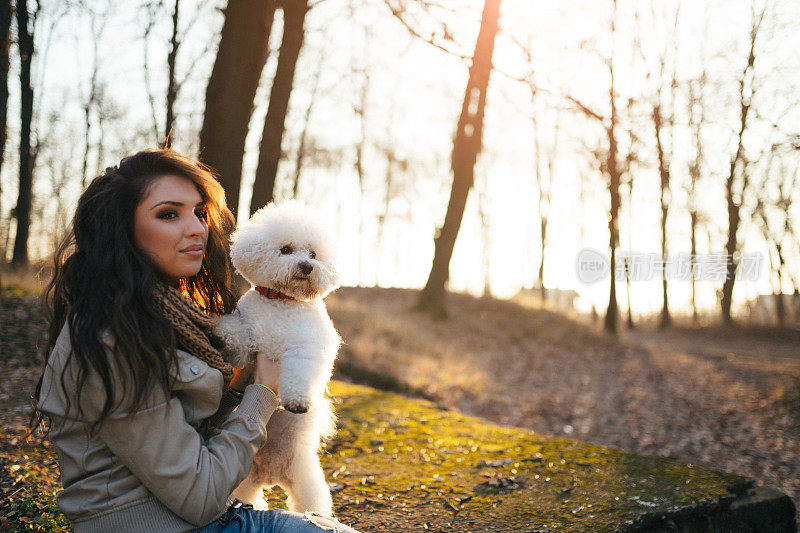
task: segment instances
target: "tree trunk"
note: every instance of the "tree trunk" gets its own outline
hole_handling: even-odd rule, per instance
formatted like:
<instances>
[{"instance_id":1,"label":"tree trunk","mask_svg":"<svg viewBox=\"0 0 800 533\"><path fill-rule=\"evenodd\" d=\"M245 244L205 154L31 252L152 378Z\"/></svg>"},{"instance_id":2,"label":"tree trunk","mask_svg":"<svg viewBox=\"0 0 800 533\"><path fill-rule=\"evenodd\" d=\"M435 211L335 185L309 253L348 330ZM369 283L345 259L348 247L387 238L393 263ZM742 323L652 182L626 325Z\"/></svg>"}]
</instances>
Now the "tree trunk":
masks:
<instances>
[{"instance_id":1,"label":"tree trunk","mask_svg":"<svg viewBox=\"0 0 800 533\"><path fill-rule=\"evenodd\" d=\"M9 57L11 37L10 32L12 13L10 0L5 0L0 5L0 175L2 175L2 169L4 158L4 152L7 139L7 106L9 93L8 84ZM0 263L5 263L6 248L4 246L0 251ZM0 182L0 199L2 196L2 182ZM2 213L2 205L0 205L0 217ZM0 278L0 286L3 282Z\"/></svg>"},{"instance_id":2,"label":"tree trunk","mask_svg":"<svg viewBox=\"0 0 800 533\"><path fill-rule=\"evenodd\" d=\"M386 247L385 238L385 231L387 222L389 219L391 202L395 185L395 167L397 164L396 156L393 147L388 141L389 137L387 131L387 145L384 150L384 154L386 158L385 185L385 192L382 212L378 215L377 222L377 252L375 276L376 285L380 284L380 273L382 272L384 251ZM389 116L391 117L395 116L393 112ZM390 125L394 122L390 120Z\"/></svg>"},{"instance_id":3,"label":"tree trunk","mask_svg":"<svg viewBox=\"0 0 800 533\"><path fill-rule=\"evenodd\" d=\"M586 195L585 189L589 186L589 180L587 175L582 172L580 176L580 180L579 199L578 203L581 217L580 220L579 240L582 250L585 246L586 224L585 212L586 202L585 194ZM591 302L590 316L592 323L597 323L598 315L595 303Z\"/></svg>"},{"instance_id":4,"label":"tree trunk","mask_svg":"<svg viewBox=\"0 0 800 533\"><path fill-rule=\"evenodd\" d=\"M491 241L488 208L487 209L488 185L487 180L483 180L483 187L479 186L475 187L478 212L480 223L482 251L482 270L484 282L483 287L482 297L487 298L491 296Z\"/></svg>"},{"instance_id":5,"label":"tree trunk","mask_svg":"<svg viewBox=\"0 0 800 533\"><path fill-rule=\"evenodd\" d=\"M547 246L548 226L549 213L552 201L553 180L555 163L558 151L558 145L560 132L559 119L557 114L552 135L553 143L546 148L546 175L541 170L542 157L540 153L541 147L541 142L538 125L534 117L535 148L536 152L535 165L538 178L540 226L540 235L541 251L537 281L540 288L540 294L542 302L547 301L547 295L543 277Z\"/></svg>"},{"instance_id":6,"label":"tree trunk","mask_svg":"<svg viewBox=\"0 0 800 533\"><path fill-rule=\"evenodd\" d=\"M145 87L152 121L153 135L153 140L157 143L161 137L159 130L155 99L155 95L151 89L150 68L148 58L149 45L150 36L156 23L158 16L151 8L146 24L144 25L143 40L143 70Z\"/></svg>"},{"instance_id":7,"label":"tree trunk","mask_svg":"<svg viewBox=\"0 0 800 533\"><path fill-rule=\"evenodd\" d=\"M796 324L800 322L800 288L797 286L795 286L792 295L793 320Z\"/></svg>"},{"instance_id":8,"label":"tree trunk","mask_svg":"<svg viewBox=\"0 0 800 533\"><path fill-rule=\"evenodd\" d=\"M359 123L360 137L355 147L355 168L358 179L359 191L359 197L356 202L357 208L357 221L356 236L358 244L357 249L357 257L356 261L357 267L356 277L357 281L357 286L362 286L362 266L364 255L364 197L366 177L364 166L364 154L367 141L366 124L365 116L369 86L369 80L365 71L360 93L360 100L356 107L356 114L359 119Z\"/></svg>"},{"instance_id":9,"label":"tree trunk","mask_svg":"<svg viewBox=\"0 0 800 533\"><path fill-rule=\"evenodd\" d=\"M385 135L381 152L386 160L386 168L384 177L385 191L382 211L377 215L376 258L375 278L376 285L380 285L380 273L383 272L385 250L387 249L387 244L391 248L397 248L396 243L386 243L385 232L390 216L391 200L395 197L396 181L396 171L402 172L405 161L399 161L395 149L395 144L393 133L396 121L397 99L393 96L387 116L385 127ZM400 83L398 77L395 83Z\"/></svg>"},{"instance_id":10,"label":"tree trunk","mask_svg":"<svg viewBox=\"0 0 800 533\"><path fill-rule=\"evenodd\" d=\"M618 223L620 204L620 190L621 172L617 158L617 140L615 134L615 128L617 121L617 115L615 99L613 67L610 67L611 75L610 101L611 107L611 120L607 132L609 147L606 164L609 180L610 211L609 216L609 241L611 270L609 299L604 324L605 330L616 335L618 328L618 305L616 297L616 277L615 273L616 257L616 249L619 243L619 227Z\"/></svg>"},{"instance_id":11,"label":"tree trunk","mask_svg":"<svg viewBox=\"0 0 800 533\"><path fill-rule=\"evenodd\" d=\"M693 323L697 324L699 319L696 298L696 283L695 276L697 247L696 242L697 216L697 212L693 209L690 214L690 260L690 271L691 295L692 317Z\"/></svg>"},{"instance_id":12,"label":"tree trunk","mask_svg":"<svg viewBox=\"0 0 800 533\"><path fill-rule=\"evenodd\" d=\"M200 136L200 157L203 162L218 172L219 180L225 191L229 208L236 215L238 208L242 166L247 131L254 104L254 98L268 54L268 42L274 16L275 6L274 0L230 0L225 10L225 19L215 63L207 86L204 118Z\"/></svg>"},{"instance_id":13,"label":"tree trunk","mask_svg":"<svg viewBox=\"0 0 800 533\"><path fill-rule=\"evenodd\" d=\"M775 245L778 259L777 274L777 286L778 288L776 296L777 299L776 304L776 312L779 326L784 326L786 321L786 311L783 298L782 283L783 283L782 272L785 262L782 251L781 243L776 242Z\"/></svg>"},{"instance_id":14,"label":"tree trunk","mask_svg":"<svg viewBox=\"0 0 800 533\"><path fill-rule=\"evenodd\" d=\"M696 276L697 232L699 220L699 215L697 205L697 186L702 174L703 156L702 128L705 120L705 110L703 92L706 82L705 68L697 83L697 92L695 92L695 82L690 82L688 86L689 92L689 101L687 102L689 123L689 128L692 133L695 151L694 158L689 164L688 172L690 180L688 191L690 222L690 274L692 311L693 323L697 324L699 319L696 298Z\"/></svg>"},{"instance_id":15,"label":"tree trunk","mask_svg":"<svg viewBox=\"0 0 800 533\"><path fill-rule=\"evenodd\" d=\"M631 279L632 267L631 258L629 255L624 257L625 286L626 294L627 316L627 328L632 331L635 327L632 310L631 295ZM633 228L633 210L632 206L633 190L633 177L629 173L628 179L624 180L624 184L627 188L628 205L630 206L628 212L628 227ZM628 244L627 246L628 250L632 250L632 230L629 229L627 237Z\"/></svg>"},{"instance_id":16,"label":"tree trunk","mask_svg":"<svg viewBox=\"0 0 800 533\"><path fill-rule=\"evenodd\" d=\"M7 108L9 93L8 84L9 58L11 37L10 30L12 15L11 3L10 0L6 0L0 3L0 169L1 171L4 159L4 152L7 139Z\"/></svg>"},{"instance_id":17,"label":"tree trunk","mask_svg":"<svg viewBox=\"0 0 800 533\"><path fill-rule=\"evenodd\" d=\"M534 171L537 184L538 194L538 208L540 219L540 257L537 278L535 285L540 290L540 298L542 302L546 302L546 290L543 281L543 274L545 259L547 227L547 217L549 210L549 203L548 190L550 189L543 184L544 176L541 163L542 156L541 151L541 143L539 134L538 119L536 115L536 88L531 87L531 98L533 106L534 161Z\"/></svg>"},{"instance_id":18,"label":"tree trunk","mask_svg":"<svg viewBox=\"0 0 800 533\"><path fill-rule=\"evenodd\" d=\"M733 324L733 319L731 315L731 305L733 298L733 284L735 280L736 264L733 255L737 248L736 231L739 226L739 211L740 205L736 204L732 198L732 191L726 195L728 210L728 239L725 243L725 250L727 266L725 282L722 285L722 298L719 305L722 309L722 322L729 325Z\"/></svg>"},{"instance_id":19,"label":"tree trunk","mask_svg":"<svg viewBox=\"0 0 800 533\"><path fill-rule=\"evenodd\" d=\"M660 225L661 231L661 256L662 264L666 265L667 255L667 239L666 228L669 205L670 179L670 169L662 139L662 135L664 127L664 120L661 110L661 105L659 101L653 108L652 114L657 152L660 181L660 193L661 215ZM659 327L663 329L669 327L671 323L668 300L668 286L666 272L662 271L662 307ZM660 90L657 98L661 99Z\"/></svg>"},{"instance_id":20,"label":"tree trunk","mask_svg":"<svg viewBox=\"0 0 800 533\"><path fill-rule=\"evenodd\" d=\"M33 110L33 90L31 86L31 66L34 49L34 37L29 28L29 18L27 0L18 0L17 5L18 43L20 59L21 120L19 154L19 191L17 203L14 211L17 223L12 262L13 267L25 267L29 264L28 251L28 243L30 228L30 219L32 203L32 165L31 142L31 126Z\"/></svg>"},{"instance_id":21,"label":"tree trunk","mask_svg":"<svg viewBox=\"0 0 800 533\"><path fill-rule=\"evenodd\" d=\"M88 180L88 165L89 155L91 148L91 133L92 129L91 114L93 108L97 110L98 120L99 123L100 115L98 108L98 78L99 66L98 62L99 52L98 50L103 31L105 25L105 21L99 22L100 26L98 28L98 22L94 16L91 20L92 46L92 73L90 78L88 94L83 105L85 128L84 146L81 176L81 189L84 189Z\"/></svg>"},{"instance_id":22,"label":"tree trunk","mask_svg":"<svg viewBox=\"0 0 800 533\"><path fill-rule=\"evenodd\" d=\"M611 23L611 33L612 51L608 61L608 67L610 83L609 89L610 119L606 129L609 145L605 165L609 180L608 184L609 188L610 206L608 225L609 231L610 266L611 270L609 300L604 321L604 330L616 335L618 331L618 306L616 294L616 249L619 243L619 226L618 222L620 205L620 186L622 171L617 159L618 149L616 134L616 127L618 123L615 88L614 57L614 42L616 30L617 1L613 0L613 9Z\"/></svg>"},{"instance_id":23,"label":"tree trunk","mask_svg":"<svg viewBox=\"0 0 800 533\"><path fill-rule=\"evenodd\" d=\"M358 120L360 135L355 146L355 159L354 163L358 184L358 190L359 196L355 202L356 208L356 237L357 242L356 271L357 286L362 286L362 280L364 252L364 203L366 180L366 173L364 163L367 144L367 123L366 118L370 87L370 79L368 70L367 45L367 34L365 34L363 55L364 63L359 68L353 56L351 65L354 74L359 72L361 80L358 92L359 96L357 101L353 105L353 111ZM352 14L353 4L350 4Z\"/></svg>"},{"instance_id":24,"label":"tree trunk","mask_svg":"<svg viewBox=\"0 0 800 533\"><path fill-rule=\"evenodd\" d=\"M626 270L626 289L627 311L627 329L634 329L635 325L632 314L631 294L630 285L630 270L628 267Z\"/></svg>"},{"instance_id":25,"label":"tree trunk","mask_svg":"<svg viewBox=\"0 0 800 533\"><path fill-rule=\"evenodd\" d=\"M273 200L276 175L281 156L281 147L285 129L285 121L294 81L296 66L304 40L304 22L309 8L306 0L283 0L281 4L284 16L283 35L275 77L272 86L267 114L264 123L261 140L258 163L249 211L250 215L263 206Z\"/></svg>"},{"instance_id":26,"label":"tree trunk","mask_svg":"<svg viewBox=\"0 0 800 533\"><path fill-rule=\"evenodd\" d=\"M445 303L445 285L449 278L449 265L457 235L460 227L468 194L474 180L474 169L482 144L482 134L486 97L491 71L495 40L498 30L498 23L501 0L485 0L479 34L477 40L453 145L452 157L453 183L443 226L440 229L434 243L434 256L429 277L417 303L415 308L429 312L433 317L446 318Z\"/></svg>"},{"instance_id":27,"label":"tree trunk","mask_svg":"<svg viewBox=\"0 0 800 533\"><path fill-rule=\"evenodd\" d=\"M167 57L168 71L168 83L166 103L166 108L165 137L163 141L163 146L168 148L172 146L174 119L174 107L178 91L176 80L175 70L176 58L180 44L177 37L178 33L179 7L181 0L175 0L174 9L172 19L172 34L170 44L170 50Z\"/></svg>"},{"instance_id":28,"label":"tree trunk","mask_svg":"<svg viewBox=\"0 0 800 533\"><path fill-rule=\"evenodd\" d=\"M83 106L83 116L85 125L84 136L84 140L81 179L81 190L84 189L88 180L88 162L91 145L91 108L92 102L91 98Z\"/></svg>"},{"instance_id":29,"label":"tree trunk","mask_svg":"<svg viewBox=\"0 0 800 533\"><path fill-rule=\"evenodd\" d=\"M303 128L300 136L297 154L296 153L295 167L292 191L292 197L296 198L298 194L300 177L301 177L306 155L306 147L310 120L319 90L321 75L322 77L323 57L321 53L320 55L318 67L314 78L314 82L309 103L304 116Z\"/></svg>"},{"instance_id":30,"label":"tree trunk","mask_svg":"<svg viewBox=\"0 0 800 533\"><path fill-rule=\"evenodd\" d=\"M747 162L745 158L743 140L748 123L749 114L754 93L754 68L756 56L755 49L758 33L765 13L763 9L759 15L753 14L753 21L750 33L749 51L746 65L743 70L739 82L740 116L737 149L731 160L729 174L726 181L726 200L728 216L728 235L725 248L727 268L726 278L723 284L721 302L721 311L723 323L730 325L734 322L731 315L732 298L737 264L735 255L738 251L738 244L737 235L740 218L740 210L748 185L748 175ZM735 191L737 178L740 173L742 183L738 196Z\"/></svg>"},{"instance_id":31,"label":"tree trunk","mask_svg":"<svg viewBox=\"0 0 800 533\"><path fill-rule=\"evenodd\" d=\"M541 251L537 279L537 284L540 290L540 295L542 302L546 301L546 289L543 280L547 234L547 219L546 215L540 216L540 233ZM542 202L540 197L540 214L541 212Z\"/></svg>"}]
</instances>

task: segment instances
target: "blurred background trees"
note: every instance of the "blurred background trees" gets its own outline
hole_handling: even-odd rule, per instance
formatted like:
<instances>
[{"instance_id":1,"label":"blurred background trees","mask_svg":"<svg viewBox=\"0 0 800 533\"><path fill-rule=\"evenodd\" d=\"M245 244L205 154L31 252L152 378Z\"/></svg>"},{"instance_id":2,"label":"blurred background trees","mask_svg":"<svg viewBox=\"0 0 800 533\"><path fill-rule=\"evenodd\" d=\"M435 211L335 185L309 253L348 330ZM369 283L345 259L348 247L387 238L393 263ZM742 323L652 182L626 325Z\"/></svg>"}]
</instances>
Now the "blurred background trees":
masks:
<instances>
[{"instance_id":1,"label":"blurred background trees","mask_svg":"<svg viewBox=\"0 0 800 533\"><path fill-rule=\"evenodd\" d=\"M88 180L132 150L167 145L194 155L217 171L239 221L270 201L296 197L313 205L334 222L346 255L345 284L420 287L419 309L444 318L447 290L508 297L531 291L539 300L574 292L577 312L603 312L605 329L617 332L620 308L634 322L652 314L664 328L678 315L698 321L710 314L729 324L736 318L796 325L800 320L800 257L796 229L800 146L797 39L800 8L795 2L772 0L634 2L630 0L579 1L561 5L535 0L214 0L146 0L122 4L103 0L16 0L0 4L0 256L7 269L45 262ZM583 283L576 273L576 258L584 247L605 255L610 273L596 283ZM689 275L656 261L646 282L630 252L688 257ZM763 272L757 277L736 276L744 257L761 253Z\"/></svg>"}]
</instances>

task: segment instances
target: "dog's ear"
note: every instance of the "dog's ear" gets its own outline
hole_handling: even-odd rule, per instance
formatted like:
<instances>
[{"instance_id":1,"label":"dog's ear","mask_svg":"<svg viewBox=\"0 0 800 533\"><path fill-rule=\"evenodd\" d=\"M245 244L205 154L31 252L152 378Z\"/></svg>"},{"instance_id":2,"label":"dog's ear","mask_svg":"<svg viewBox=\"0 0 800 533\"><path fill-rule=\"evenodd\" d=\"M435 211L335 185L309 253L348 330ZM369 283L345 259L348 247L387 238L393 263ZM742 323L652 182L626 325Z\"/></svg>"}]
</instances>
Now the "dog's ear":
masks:
<instances>
[{"instance_id":1,"label":"dog's ear","mask_svg":"<svg viewBox=\"0 0 800 533\"><path fill-rule=\"evenodd\" d=\"M258 284L251 278L255 268L259 263L265 247L261 242L257 231L250 228L239 232L230 249L230 255L232 263L236 271L251 284Z\"/></svg>"}]
</instances>

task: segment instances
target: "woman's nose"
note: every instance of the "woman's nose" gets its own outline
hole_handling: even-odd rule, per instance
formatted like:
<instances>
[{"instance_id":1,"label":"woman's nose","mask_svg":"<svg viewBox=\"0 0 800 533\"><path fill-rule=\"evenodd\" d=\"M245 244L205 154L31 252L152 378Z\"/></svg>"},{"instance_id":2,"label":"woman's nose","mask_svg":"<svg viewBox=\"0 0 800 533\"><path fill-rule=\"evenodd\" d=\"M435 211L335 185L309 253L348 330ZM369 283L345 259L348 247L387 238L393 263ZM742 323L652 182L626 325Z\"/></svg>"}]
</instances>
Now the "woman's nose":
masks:
<instances>
[{"instance_id":1,"label":"woman's nose","mask_svg":"<svg viewBox=\"0 0 800 533\"><path fill-rule=\"evenodd\" d=\"M207 230L206 225L194 214L188 218L190 218L189 224L187 228L187 235L203 235Z\"/></svg>"}]
</instances>

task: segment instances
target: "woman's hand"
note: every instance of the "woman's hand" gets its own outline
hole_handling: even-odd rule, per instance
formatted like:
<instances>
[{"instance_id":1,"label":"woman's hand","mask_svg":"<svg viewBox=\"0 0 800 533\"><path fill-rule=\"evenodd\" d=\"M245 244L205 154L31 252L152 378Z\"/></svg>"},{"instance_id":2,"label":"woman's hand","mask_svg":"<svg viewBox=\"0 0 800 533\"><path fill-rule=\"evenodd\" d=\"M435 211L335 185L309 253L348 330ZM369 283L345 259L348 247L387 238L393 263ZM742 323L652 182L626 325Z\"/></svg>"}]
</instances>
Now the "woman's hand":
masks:
<instances>
[{"instance_id":1,"label":"woman's hand","mask_svg":"<svg viewBox=\"0 0 800 533\"><path fill-rule=\"evenodd\" d=\"M259 383L271 388L277 395L278 390L280 375L280 364L277 362L263 355L259 352L256 358L254 379L254 383Z\"/></svg>"},{"instance_id":2,"label":"woman's hand","mask_svg":"<svg viewBox=\"0 0 800 533\"><path fill-rule=\"evenodd\" d=\"M256 364L255 362L251 362L240 369L234 369L234 376L230 384L231 388L239 392L243 392L247 385L253 383L253 377L255 372Z\"/></svg>"}]
</instances>

